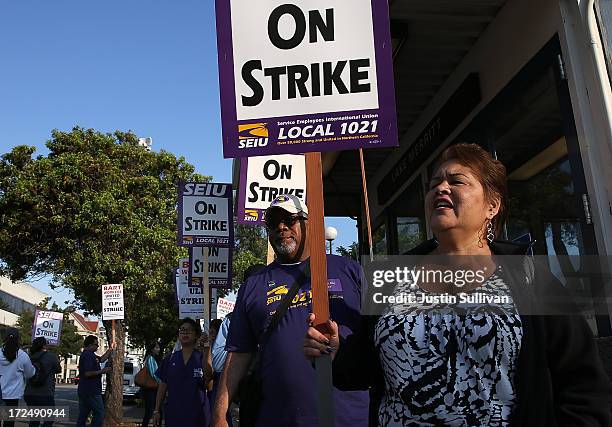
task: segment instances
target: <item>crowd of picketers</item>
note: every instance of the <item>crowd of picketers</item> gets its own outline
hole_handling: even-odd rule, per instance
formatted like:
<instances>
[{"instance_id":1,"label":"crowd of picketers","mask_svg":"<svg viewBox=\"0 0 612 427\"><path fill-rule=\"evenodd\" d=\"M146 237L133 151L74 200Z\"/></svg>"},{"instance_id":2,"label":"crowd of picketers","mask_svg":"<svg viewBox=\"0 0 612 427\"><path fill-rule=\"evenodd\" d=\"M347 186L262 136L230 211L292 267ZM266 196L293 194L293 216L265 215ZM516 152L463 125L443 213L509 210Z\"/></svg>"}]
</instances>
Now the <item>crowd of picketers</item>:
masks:
<instances>
[{"instance_id":1,"label":"crowd of picketers","mask_svg":"<svg viewBox=\"0 0 612 427\"><path fill-rule=\"evenodd\" d=\"M265 223L276 260L266 266L255 266L246 273L231 317L210 325L210 336L203 334L198 322L190 318L179 320L176 349L161 360L159 344L149 345L143 368L136 377L143 390L146 410L142 425L165 425L171 427L231 427L230 404L239 403L239 427L316 427L319 422L314 360L323 357L333 364L332 416L335 427L397 426L610 426L612 422L612 384L601 363L591 330L582 315L567 305L553 316L533 309L541 303L549 314L565 289L549 270L529 269L529 244L501 241L509 208L505 166L476 144L456 144L443 151L435 164L423 204L433 238L410 251L427 266L428 255L443 255L468 268L483 267L488 274L468 287L451 283L418 283L423 293L477 292L491 296L511 294L512 298L494 306L468 305L457 311L450 305L414 306L407 300L387 307L378 315L362 315L362 291L368 282L359 263L344 257L326 255L330 319L317 326L311 310L309 217L307 205L293 195L279 195L265 212ZM30 357L19 348L17 331L9 333L0 356L0 382L5 403L13 406L23 394L28 402L52 402L52 375L39 386L24 383L39 373L33 366L49 360L46 373L59 368L56 356L40 357L45 351L44 341L37 341ZM80 359L79 406L78 426L84 426L88 415L93 412L92 426L100 426L105 415L101 395L101 376L110 370L99 367L114 349L96 357L97 337L88 336ZM506 269L501 256L519 260L519 269ZM409 281L396 284L394 296L417 284Z\"/></svg>"}]
</instances>

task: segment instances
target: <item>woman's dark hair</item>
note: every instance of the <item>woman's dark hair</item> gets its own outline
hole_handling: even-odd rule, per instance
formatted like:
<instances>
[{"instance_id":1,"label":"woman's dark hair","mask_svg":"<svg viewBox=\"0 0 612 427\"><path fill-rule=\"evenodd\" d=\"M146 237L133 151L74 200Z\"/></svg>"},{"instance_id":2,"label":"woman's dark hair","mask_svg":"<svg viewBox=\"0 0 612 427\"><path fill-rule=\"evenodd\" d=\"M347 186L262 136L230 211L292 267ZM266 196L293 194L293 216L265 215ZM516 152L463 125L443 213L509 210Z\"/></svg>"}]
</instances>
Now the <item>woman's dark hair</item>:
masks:
<instances>
[{"instance_id":1,"label":"woman's dark hair","mask_svg":"<svg viewBox=\"0 0 612 427\"><path fill-rule=\"evenodd\" d=\"M485 150L477 144L459 143L446 148L435 161L433 171L437 170L442 164L451 161L455 161L464 166L470 168L483 187L485 198L489 202L497 199L499 203L499 210L496 216L492 220L494 234L497 239L503 230L508 213L506 168L501 162L495 159Z\"/></svg>"},{"instance_id":2,"label":"woman's dark hair","mask_svg":"<svg viewBox=\"0 0 612 427\"><path fill-rule=\"evenodd\" d=\"M4 342L2 350L6 359L10 362L12 362L16 359L19 348L19 334L17 330L13 328L8 328L5 332Z\"/></svg>"},{"instance_id":3,"label":"woman's dark hair","mask_svg":"<svg viewBox=\"0 0 612 427\"><path fill-rule=\"evenodd\" d=\"M149 356L153 357L158 363L161 358L159 354L157 355L156 356L153 352L156 346L159 346L161 351L161 346L159 342L158 341L154 341L150 343L149 343L146 348L145 359Z\"/></svg>"},{"instance_id":4,"label":"woman's dark hair","mask_svg":"<svg viewBox=\"0 0 612 427\"><path fill-rule=\"evenodd\" d=\"M87 335L89 336L85 337L83 347L85 348L91 345L96 341L99 339L94 335Z\"/></svg>"},{"instance_id":5,"label":"woman's dark hair","mask_svg":"<svg viewBox=\"0 0 612 427\"><path fill-rule=\"evenodd\" d=\"M178 323L179 329L183 324L187 324L186 323L190 325L194 328L196 336L196 341L201 336L202 332L199 322L197 322L194 320L190 318L185 318L181 320L180 319L179 325Z\"/></svg>"},{"instance_id":6,"label":"woman's dark hair","mask_svg":"<svg viewBox=\"0 0 612 427\"><path fill-rule=\"evenodd\" d=\"M47 345L47 340L43 337L37 337L32 341L32 345L30 349L30 353L31 355L39 352L43 350L43 347Z\"/></svg>"}]
</instances>

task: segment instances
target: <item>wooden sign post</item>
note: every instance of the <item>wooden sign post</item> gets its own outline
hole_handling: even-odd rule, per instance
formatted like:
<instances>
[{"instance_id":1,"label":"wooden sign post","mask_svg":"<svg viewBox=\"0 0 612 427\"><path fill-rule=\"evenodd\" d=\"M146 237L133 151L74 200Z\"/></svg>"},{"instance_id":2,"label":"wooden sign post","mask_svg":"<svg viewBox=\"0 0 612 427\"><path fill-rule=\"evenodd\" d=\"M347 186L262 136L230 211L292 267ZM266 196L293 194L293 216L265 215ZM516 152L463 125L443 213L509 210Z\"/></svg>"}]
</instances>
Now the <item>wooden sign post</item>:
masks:
<instances>
[{"instance_id":1,"label":"wooden sign post","mask_svg":"<svg viewBox=\"0 0 612 427\"><path fill-rule=\"evenodd\" d=\"M211 308L211 294L209 280L209 252L210 248L205 247L203 251L204 259L204 276L202 285L203 289L202 297L204 298L204 310L209 312L208 313L204 312L205 331L209 336L210 332Z\"/></svg>"},{"instance_id":2,"label":"wooden sign post","mask_svg":"<svg viewBox=\"0 0 612 427\"><path fill-rule=\"evenodd\" d=\"M319 152L306 153L306 174L308 201L308 236L310 247L310 264L312 299L312 310L315 315L316 321L315 328L329 337L327 322L329 318L329 301L328 296L326 250L324 235L324 208L322 174L321 156ZM334 427L334 404L332 390L332 364L331 355L325 355L315 359L318 419L320 427Z\"/></svg>"},{"instance_id":3,"label":"wooden sign post","mask_svg":"<svg viewBox=\"0 0 612 427\"><path fill-rule=\"evenodd\" d=\"M112 319L114 320L111 320L111 345L115 344L116 342L116 320Z\"/></svg>"},{"instance_id":4,"label":"wooden sign post","mask_svg":"<svg viewBox=\"0 0 612 427\"><path fill-rule=\"evenodd\" d=\"M321 155L318 151L311 153L306 153L306 171L308 202L308 237L310 245L310 261L312 296L312 309L316 319L316 328L323 332L327 332L325 325L329 317L326 252L324 234L324 208L322 174Z\"/></svg>"}]
</instances>

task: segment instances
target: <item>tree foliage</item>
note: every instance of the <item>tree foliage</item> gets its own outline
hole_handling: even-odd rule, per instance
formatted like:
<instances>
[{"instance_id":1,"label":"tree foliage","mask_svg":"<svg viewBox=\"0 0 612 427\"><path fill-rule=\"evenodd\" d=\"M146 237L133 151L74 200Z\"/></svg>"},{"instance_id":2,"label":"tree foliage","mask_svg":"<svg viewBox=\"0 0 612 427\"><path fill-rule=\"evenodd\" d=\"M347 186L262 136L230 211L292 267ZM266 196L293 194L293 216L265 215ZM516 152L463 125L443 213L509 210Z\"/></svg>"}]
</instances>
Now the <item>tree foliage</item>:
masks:
<instances>
[{"instance_id":1,"label":"tree foliage","mask_svg":"<svg viewBox=\"0 0 612 427\"><path fill-rule=\"evenodd\" d=\"M353 242L348 248L343 246L340 246L336 248L336 253L342 256L350 258L354 260L359 261L359 246L357 242Z\"/></svg>"},{"instance_id":2,"label":"tree foliage","mask_svg":"<svg viewBox=\"0 0 612 427\"><path fill-rule=\"evenodd\" d=\"M0 273L7 274L14 280L37 274L52 274L54 283L73 289L79 308L98 315L101 311L101 285L107 283L124 283L127 321L132 337L160 333L154 328L161 326L156 320L172 310L172 320L176 317L173 306L168 306L166 297L172 290L171 271L184 251L176 246L176 221L177 185L180 180L206 181L206 177L196 175L192 166L168 152L150 152L138 145L135 135L118 131L112 135L76 127L70 132L53 131L51 140L46 143L50 154L33 158L34 147L18 146L0 159L0 257L4 263L0 268Z\"/></svg>"},{"instance_id":3,"label":"tree foliage","mask_svg":"<svg viewBox=\"0 0 612 427\"><path fill-rule=\"evenodd\" d=\"M33 158L34 147L19 146L0 157L0 260L0 274L5 274L16 280L39 274L51 274L54 284L73 289L78 307L90 313L101 314L101 285L108 283L123 283L126 318L124 324L135 341L148 341L175 332L176 306L167 302L172 290L171 272L180 256L186 256L185 250L176 246L176 223L177 187L180 180L205 182L208 178L195 174L193 166L167 152L150 152L139 146L135 134L117 131L111 135L77 127L70 132L53 131L51 140L47 141L48 155ZM122 370L113 370L113 396L109 403L108 423L120 422ZM118 351L113 356L113 366L122 366L124 329L120 326L117 336Z\"/></svg>"},{"instance_id":4,"label":"tree foliage","mask_svg":"<svg viewBox=\"0 0 612 427\"><path fill-rule=\"evenodd\" d=\"M233 255L232 274L233 272L232 283L232 288L237 289L241 283L246 269L252 265L257 264L265 264L267 256L267 237L264 228L244 225L235 225L235 246Z\"/></svg>"}]
</instances>

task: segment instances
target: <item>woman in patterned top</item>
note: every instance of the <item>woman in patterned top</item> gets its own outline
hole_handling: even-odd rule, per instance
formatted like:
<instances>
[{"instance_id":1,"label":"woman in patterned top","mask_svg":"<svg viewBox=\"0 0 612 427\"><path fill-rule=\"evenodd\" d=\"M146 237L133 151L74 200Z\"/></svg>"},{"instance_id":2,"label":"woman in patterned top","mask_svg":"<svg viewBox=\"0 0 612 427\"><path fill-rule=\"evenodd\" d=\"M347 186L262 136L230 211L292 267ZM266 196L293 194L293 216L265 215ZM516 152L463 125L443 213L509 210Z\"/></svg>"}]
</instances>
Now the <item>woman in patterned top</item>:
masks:
<instances>
[{"instance_id":1,"label":"woman in patterned top","mask_svg":"<svg viewBox=\"0 0 612 427\"><path fill-rule=\"evenodd\" d=\"M435 238L412 251L414 255L460 256L478 260L488 273L478 282L460 289L456 283L418 283L422 295L455 295L475 293L492 298L511 295L509 301L502 299L496 305L462 304L461 310L445 301L396 304L375 320L364 317L364 333L350 341L338 342L335 323L330 320L331 338L327 339L314 328L309 328L304 344L304 354L309 357L317 357L332 350L334 361L334 384L339 388L370 388L372 392L371 421L376 426L494 426L611 425L612 388L599 360L589 327L581 316L536 315L523 304L525 291L533 283L533 293L546 300L550 292L559 292L552 275L537 271L532 278L525 270L507 269L496 262L496 255L525 254L525 247L494 241L503 229L507 211L506 171L504 166L476 144L459 144L447 148L437 161L425 201L425 211ZM415 288L416 284L406 280L395 289L396 295Z\"/></svg>"}]
</instances>

